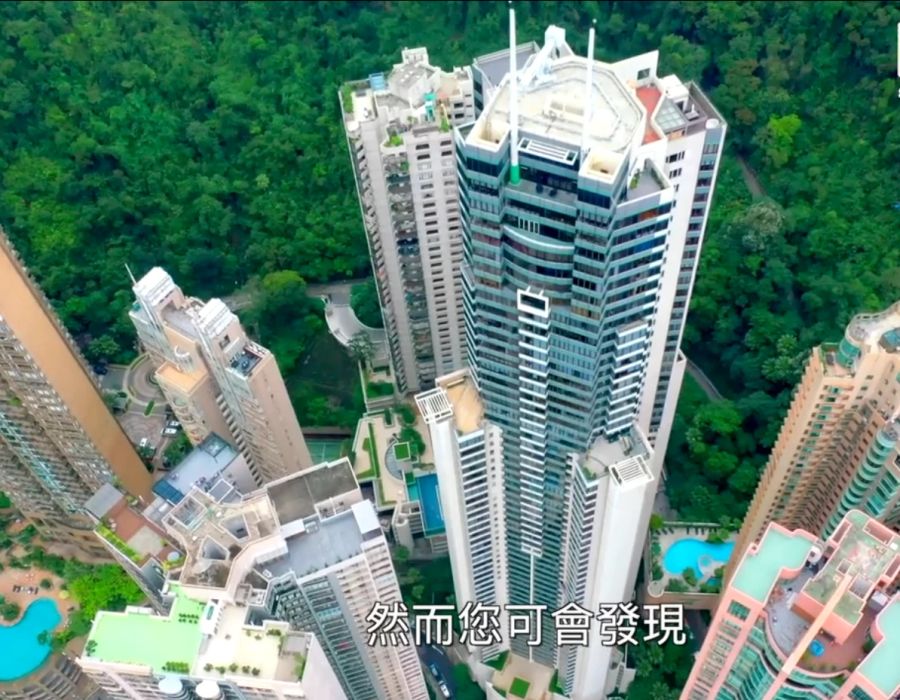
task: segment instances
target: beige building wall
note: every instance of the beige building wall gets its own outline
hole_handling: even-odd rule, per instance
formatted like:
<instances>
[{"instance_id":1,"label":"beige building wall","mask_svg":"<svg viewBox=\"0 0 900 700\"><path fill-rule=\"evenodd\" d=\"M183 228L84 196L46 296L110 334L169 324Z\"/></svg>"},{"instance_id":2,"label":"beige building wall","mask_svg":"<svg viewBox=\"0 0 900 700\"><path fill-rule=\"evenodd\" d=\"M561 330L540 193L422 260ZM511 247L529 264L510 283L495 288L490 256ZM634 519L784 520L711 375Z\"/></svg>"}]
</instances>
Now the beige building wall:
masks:
<instances>
[{"instance_id":1,"label":"beige building wall","mask_svg":"<svg viewBox=\"0 0 900 700\"><path fill-rule=\"evenodd\" d=\"M893 449L885 445L889 457L869 467L866 463L884 437L894 431L900 407L900 349L892 341L900 341L900 303L881 314L857 316L851 323L841 345L822 345L812 352L744 522L727 574L728 580L750 544L759 540L769 523L775 521L789 529L804 529L825 537L849 497L854 506L896 527L900 522L900 456L895 438Z\"/></svg>"},{"instance_id":2,"label":"beige building wall","mask_svg":"<svg viewBox=\"0 0 900 700\"><path fill-rule=\"evenodd\" d=\"M129 313L141 341L157 368L154 376L193 445L197 445L214 432L233 444L246 458L255 479L260 484L311 466L312 460L274 356L265 348L250 340L237 318L220 299L205 302L185 296L164 270L155 267L133 286L138 301Z\"/></svg>"},{"instance_id":3,"label":"beige building wall","mask_svg":"<svg viewBox=\"0 0 900 700\"><path fill-rule=\"evenodd\" d=\"M78 539L96 546L89 530L79 537L79 530L91 527L89 519L80 512L85 501L103 484L115 480L125 491L142 499L149 496L152 480L135 449L107 407L95 379L72 340L0 231L0 489L7 491L15 503L43 529L43 534L56 539Z\"/></svg>"}]
</instances>

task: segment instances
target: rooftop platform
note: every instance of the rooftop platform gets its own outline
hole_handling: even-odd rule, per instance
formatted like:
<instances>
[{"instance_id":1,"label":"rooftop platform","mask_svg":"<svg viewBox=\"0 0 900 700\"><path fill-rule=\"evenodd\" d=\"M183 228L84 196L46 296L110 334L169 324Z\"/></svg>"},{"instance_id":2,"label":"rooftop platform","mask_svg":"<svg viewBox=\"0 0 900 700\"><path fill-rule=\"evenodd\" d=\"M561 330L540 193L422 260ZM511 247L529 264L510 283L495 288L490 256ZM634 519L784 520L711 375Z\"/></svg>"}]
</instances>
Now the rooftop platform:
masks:
<instances>
[{"instance_id":1,"label":"rooftop platform","mask_svg":"<svg viewBox=\"0 0 900 700\"><path fill-rule=\"evenodd\" d=\"M202 443L195 448L172 470L153 485L153 492L175 505L179 503L194 486L206 491L214 485L220 475L239 455L230 445L217 435L211 433Z\"/></svg>"},{"instance_id":2,"label":"rooftop platform","mask_svg":"<svg viewBox=\"0 0 900 700\"><path fill-rule=\"evenodd\" d=\"M494 673L491 679L491 684L496 688L506 691L506 696L524 698L524 700L543 700L549 696L549 687L554 675L554 669L535 663L511 653L507 657L504 667Z\"/></svg>"},{"instance_id":3,"label":"rooftop platform","mask_svg":"<svg viewBox=\"0 0 900 700\"><path fill-rule=\"evenodd\" d=\"M284 525L316 514L322 504L349 494L357 492L358 488L352 465L345 457L337 460L273 482L266 487L280 524Z\"/></svg>"},{"instance_id":4,"label":"rooftop platform","mask_svg":"<svg viewBox=\"0 0 900 700\"><path fill-rule=\"evenodd\" d=\"M439 378L438 384L446 393L447 398L453 410L454 422L458 431L465 434L481 429L484 417L484 406L474 381L469 373L465 372L462 376L452 375L447 378Z\"/></svg>"},{"instance_id":5,"label":"rooftop platform","mask_svg":"<svg viewBox=\"0 0 900 700\"><path fill-rule=\"evenodd\" d=\"M85 656L99 661L148 667L155 673L162 673L166 664L170 662L180 662L192 665L199 652L203 636L200 627L200 622L206 603L187 598L176 585L173 589L175 597L170 614L166 616L157 614L149 608L130 608L124 612L99 611L96 617L85 649L96 643L91 653L85 652Z\"/></svg>"},{"instance_id":6,"label":"rooftop platform","mask_svg":"<svg viewBox=\"0 0 900 700\"><path fill-rule=\"evenodd\" d=\"M176 597L169 615L159 615L146 608L132 608L123 613L99 612L88 639L88 645L94 642L91 653L85 652L84 659L143 667L159 675L168 671L167 665L173 662L187 665L188 671L172 672L196 677L222 678L216 667L229 668L224 677L244 676L296 683L311 636L304 633L291 632L288 623L267 620L260 625L247 625L247 609L236 605L208 603L191 599L177 586L171 586ZM229 670L233 664L239 666L236 671Z\"/></svg>"},{"instance_id":7,"label":"rooftop platform","mask_svg":"<svg viewBox=\"0 0 900 700\"><path fill-rule=\"evenodd\" d=\"M283 557L260 564L257 568L260 573L268 572L275 577L293 573L300 577L338 563L359 554L364 540L357 520L352 511L346 511L319 523L316 529L312 529L290 537L285 540L287 547L287 554Z\"/></svg>"},{"instance_id":8,"label":"rooftop platform","mask_svg":"<svg viewBox=\"0 0 900 700\"><path fill-rule=\"evenodd\" d=\"M770 526L766 531L761 542L748 551L735 574L731 585L760 603L765 603L785 570L802 569L816 542L811 535L787 532L782 529Z\"/></svg>"},{"instance_id":9,"label":"rooftop platform","mask_svg":"<svg viewBox=\"0 0 900 700\"><path fill-rule=\"evenodd\" d=\"M590 95L586 97L587 58L576 56L565 42L565 31L552 25L545 33L545 45L518 74L518 107L520 136L544 137L558 145L565 144L580 150L585 120L588 114L587 138L589 146L616 152L625 152L629 149L639 131L643 135L645 127L643 109L632 89L627 87L608 64L594 60L592 68L592 82ZM493 102L487 105L465 140L473 146L496 151L509 133L510 85L507 79L499 88Z\"/></svg>"},{"instance_id":10,"label":"rooftop platform","mask_svg":"<svg viewBox=\"0 0 900 700\"><path fill-rule=\"evenodd\" d=\"M900 352L900 301L883 312L876 314L859 314L852 319L847 331L847 335L864 350L869 351Z\"/></svg>"},{"instance_id":11,"label":"rooftop platform","mask_svg":"<svg viewBox=\"0 0 900 700\"><path fill-rule=\"evenodd\" d=\"M636 88L636 94L638 99L646 110L648 116L652 115L657 106L662 98L662 93L653 85ZM654 131L648 118L643 144L651 143L660 140L660 136Z\"/></svg>"},{"instance_id":12,"label":"rooftop platform","mask_svg":"<svg viewBox=\"0 0 900 700\"><path fill-rule=\"evenodd\" d=\"M859 511L849 511L829 542L829 550L832 541L837 542L837 550L825 552L828 559L821 571L803 587L803 592L817 602L824 606L840 588L842 581L849 576L852 580L849 589L842 594L834 612L848 623L855 625L859 622L869 597L881 579L895 580L900 573L900 538Z\"/></svg>"},{"instance_id":13,"label":"rooftop platform","mask_svg":"<svg viewBox=\"0 0 900 700\"><path fill-rule=\"evenodd\" d=\"M896 697L900 690L900 595L895 595L894 599L880 614L875 621L875 626L879 632L883 636L859 667L858 671L867 677L886 697Z\"/></svg>"}]
</instances>

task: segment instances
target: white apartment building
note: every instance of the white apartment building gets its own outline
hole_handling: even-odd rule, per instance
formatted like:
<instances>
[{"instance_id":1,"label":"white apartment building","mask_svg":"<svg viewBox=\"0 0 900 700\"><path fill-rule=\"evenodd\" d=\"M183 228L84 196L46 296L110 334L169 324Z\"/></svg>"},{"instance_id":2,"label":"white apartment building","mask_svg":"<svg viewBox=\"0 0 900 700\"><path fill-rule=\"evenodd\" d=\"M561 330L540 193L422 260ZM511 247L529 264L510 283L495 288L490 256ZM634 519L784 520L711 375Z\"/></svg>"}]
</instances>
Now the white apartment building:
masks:
<instances>
[{"instance_id":1,"label":"white apartment building","mask_svg":"<svg viewBox=\"0 0 900 700\"><path fill-rule=\"evenodd\" d=\"M282 478L244 496L225 478L204 481L175 503L158 508L155 514L185 556L167 586L171 612L160 617L147 608L98 615L79 663L113 699L178 697L187 688L202 698L330 698L354 700L427 699L427 690L414 646L368 646L366 617L376 603L390 604L402 601L388 546L372 503L363 498L349 461L342 459ZM120 643L128 637L148 640L139 646Z\"/></svg>"},{"instance_id":2,"label":"white apartment building","mask_svg":"<svg viewBox=\"0 0 900 700\"><path fill-rule=\"evenodd\" d=\"M213 432L236 446L246 458L258 485L310 466L312 461L275 358L267 349L249 339L236 315L218 298L205 302L186 296L163 269L155 267L133 285L136 300L129 313L142 345L147 351L155 367L155 378L192 443L197 446Z\"/></svg>"},{"instance_id":3,"label":"white apartment building","mask_svg":"<svg viewBox=\"0 0 900 700\"><path fill-rule=\"evenodd\" d=\"M455 68L449 73L430 65L426 48L403 49L402 60L386 75L379 73L345 87L341 100L348 145L388 339L389 352L398 388L403 394L432 387L435 377L463 367L463 321L459 267L462 256L459 208L452 126L473 119L472 80L469 68Z\"/></svg>"}]
</instances>

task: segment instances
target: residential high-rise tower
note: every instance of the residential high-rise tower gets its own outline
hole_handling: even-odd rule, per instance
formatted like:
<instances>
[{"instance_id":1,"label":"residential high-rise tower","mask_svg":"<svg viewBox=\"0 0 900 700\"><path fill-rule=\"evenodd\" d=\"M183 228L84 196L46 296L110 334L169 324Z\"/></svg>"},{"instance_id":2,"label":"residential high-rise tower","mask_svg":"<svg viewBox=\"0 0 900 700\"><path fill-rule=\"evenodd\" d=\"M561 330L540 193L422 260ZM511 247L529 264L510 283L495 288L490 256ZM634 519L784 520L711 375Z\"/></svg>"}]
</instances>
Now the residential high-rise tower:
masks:
<instances>
[{"instance_id":1,"label":"residential high-rise tower","mask_svg":"<svg viewBox=\"0 0 900 700\"><path fill-rule=\"evenodd\" d=\"M842 700L893 700L900 690L900 595L896 591L900 576L900 536L858 510L847 511L826 542L803 530L790 531L776 523L770 523L758 544L750 545L725 591L681 697L685 700L783 700L798 698L838 698Z\"/></svg>"},{"instance_id":2,"label":"residential high-rise tower","mask_svg":"<svg viewBox=\"0 0 900 700\"><path fill-rule=\"evenodd\" d=\"M103 557L105 551L92 534L93 522L84 509L85 502L106 483L116 482L129 493L141 499L149 495L152 479L130 441L110 412L99 389L98 382L42 293L31 279L1 230L0 235L0 489L8 494L19 509L36 524L43 536L53 540L68 541Z\"/></svg>"},{"instance_id":3,"label":"residential high-rise tower","mask_svg":"<svg viewBox=\"0 0 900 700\"><path fill-rule=\"evenodd\" d=\"M235 445L245 457L258 484L307 468L312 461L275 358L267 349L249 339L236 315L218 298L205 302L186 296L163 269L157 267L151 270L132 287L137 300L129 313L142 345L150 356L158 383L192 443L198 445L213 432Z\"/></svg>"},{"instance_id":4,"label":"residential high-rise tower","mask_svg":"<svg viewBox=\"0 0 900 700\"><path fill-rule=\"evenodd\" d=\"M272 700L293 697L380 700L387 698L426 700L427 690L414 646L368 646L367 617L377 602L389 606L402 600L386 540L373 505L363 498L349 462L343 458L273 481L258 491L242 494L225 472L204 480L184 494L165 488L170 503L151 512L184 554L164 592L171 599L167 614L154 616L149 609L98 615L79 663L112 698L166 698L170 688L180 693L192 689L199 698L244 697ZM120 644L121 639L157 639L157 644Z\"/></svg>"},{"instance_id":5,"label":"residential high-rise tower","mask_svg":"<svg viewBox=\"0 0 900 700\"><path fill-rule=\"evenodd\" d=\"M361 82L351 83L342 94L343 119L387 335L389 351L399 391L406 393L432 387L435 377L463 367L463 324L459 267L463 253L452 126L471 120L473 111L471 71L460 67L448 73L430 65L426 48L403 49L402 60L386 76L380 72Z\"/></svg>"},{"instance_id":6,"label":"residential high-rise tower","mask_svg":"<svg viewBox=\"0 0 900 700\"><path fill-rule=\"evenodd\" d=\"M791 529L801 528L827 538L848 511L854 507L893 527L900 525L900 302L879 314L862 314L852 319L840 344L819 346L813 350L746 517L736 546L729 575L747 547L761 536L770 521Z\"/></svg>"},{"instance_id":7,"label":"residential high-rise tower","mask_svg":"<svg viewBox=\"0 0 900 700\"><path fill-rule=\"evenodd\" d=\"M657 51L610 64L574 55L561 28L551 26L539 51L510 42L510 50L478 59L474 93L483 106L476 119L455 129L464 255L461 269L468 363L483 406L481 429L491 425L501 433L492 452L503 460L503 569L508 604L545 606L552 611L570 602L591 608L630 599L685 364L679 345L726 126L697 85L657 75ZM558 671L559 684L575 699L599 698L610 690L607 670L617 655L597 642L588 648L558 647L552 617L544 615L541 644L530 647L524 637L509 640L515 656ZM461 456L466 430L451 429L448 449L434 452L438 474L454 470L465 480ZM447 520L447 539L452 552L468 526ZM438 411L430 416L433 444L448 430ZM440 379L435 395L450 388ZM427 394L418 403L428 408Z\"/></svg>"}]
</instances>

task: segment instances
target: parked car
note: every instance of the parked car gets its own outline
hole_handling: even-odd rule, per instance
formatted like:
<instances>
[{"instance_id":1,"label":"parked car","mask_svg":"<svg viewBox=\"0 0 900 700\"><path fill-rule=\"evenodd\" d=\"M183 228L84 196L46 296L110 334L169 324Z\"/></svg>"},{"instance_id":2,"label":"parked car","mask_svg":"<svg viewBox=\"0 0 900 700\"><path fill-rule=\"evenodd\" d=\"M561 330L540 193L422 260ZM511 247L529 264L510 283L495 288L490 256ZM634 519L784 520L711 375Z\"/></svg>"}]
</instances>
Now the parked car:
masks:
<instances>
[{"instance_id":1,"label":"parked car","mask_svg":"<svg viewBox=\"0 0 900 700\"><path fill-rule=\"evenodd\" d=\"M434 678L440 680L441 678L440 673L437 668L435 664L430 664L429 669Z\"/></svg>"},{"instance_id":2,"label":"parked car","mask_svg":"<svg viewBox=\"0 0 900 700\"><path fill-rule=\"evenodd\" d=\"M164 436L173 436L177 435L178 431L175 427L166 427L160 432Z\"/></svg>"},{"instance_id":3,"label":"parked car","mask_svg":"<svg viewBox=\"0 0 900 700\"><path fill-rule=\"evenodd\" d=\"M176 431L181 428L181 427L180 423L176 420L168 420L166 426L168 428L176 430Z\"/></svg>"},{"instance_id":4,"label":"parked car","mask_svg":"<svg viewBox=\"0 0 900 700\"><path fill-rule=\"evenodd\" d=\"M451 694L448 687L445 682L440 682L439 687L444 698L451 698Z\"/></svg>"},{"instance_id":5,"label":"parked car","mask_svg":"<svg viewBox=\"0 0 900 700\"><path fill-rule=\"evenodd\" d=\"M148 438L142 438L139 444L139 449L144 450L148 449L150 447L150 443Z\"/></svg>"},{"instance_id":6,"label":"parked car","mask_svg":"<svg viewBox=\"0 0 900 700\"><path fill-rule=\"evenodd\" d=\"M108 367L103 364L95 364L92 369L96 375L102 376L108 374Z\"/></svg>"}]
</instances>

